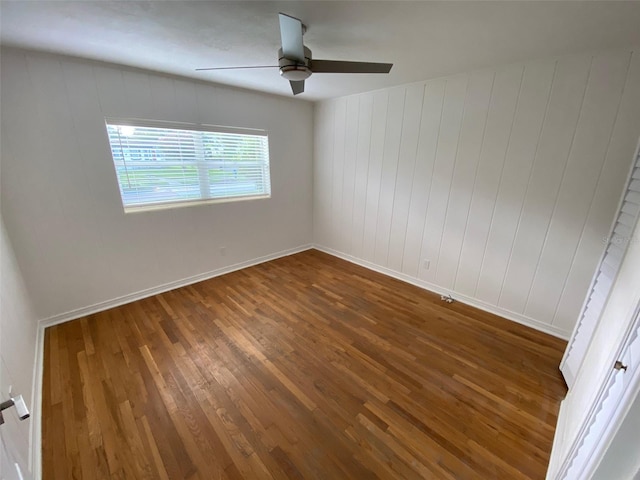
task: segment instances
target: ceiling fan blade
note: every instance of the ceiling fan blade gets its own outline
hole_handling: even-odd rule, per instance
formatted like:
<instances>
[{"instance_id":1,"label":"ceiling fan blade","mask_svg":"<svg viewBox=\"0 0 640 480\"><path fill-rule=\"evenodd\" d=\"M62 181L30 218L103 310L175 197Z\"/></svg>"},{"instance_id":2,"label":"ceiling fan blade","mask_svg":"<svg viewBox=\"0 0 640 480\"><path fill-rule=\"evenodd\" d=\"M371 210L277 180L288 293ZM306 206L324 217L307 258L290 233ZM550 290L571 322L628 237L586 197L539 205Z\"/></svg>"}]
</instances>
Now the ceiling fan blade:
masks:
<instances>
[{"instance_id":1,"label":"ceiling fan blade","mask_svg":"<svg viewBox=\"0 0 640 480\"><path fill-rule=\"evenodd\" d=\"M294 95L305 92L304 91L304 80L299 80L301 81L290 81L291 87Z\"/></svg>"},{"instance_id":2,"label":"ceiling fan blade","mask_svg":"<svg viewBox=\"0 0 640 480\"><path fill-rule=\"evenodd\" d=\"M279 68L279 66L273 65L263 65L261 66L247 66L225 67L220 67L204 68L200 68L194 69L197 71L221 70L242 69L249 69L272 68Z\"/></svg>"},{"instance_id":3,"label":"ceiling fan blade","mask_svg":"<svg viewBox=\"0 0 640 480\"><path fill-rule=\"evenodd\" d=\"M313 73L389 73L393 65L389 63L358 62L348 61L320 60L312 59L311 64L311 69Z\"/></svg>"},{"instance_id":4,"label":"ceiling fan blade","mask_svg":"<svg viewBox=\"0 0 640 480\"><path fill-rule=\"evenodd\" d=\"M282 13L279 13L280 28L283 56L288 59L305 64L303 40L303 27L302 22L298 19Z\"/></svg>"}]
</instances>

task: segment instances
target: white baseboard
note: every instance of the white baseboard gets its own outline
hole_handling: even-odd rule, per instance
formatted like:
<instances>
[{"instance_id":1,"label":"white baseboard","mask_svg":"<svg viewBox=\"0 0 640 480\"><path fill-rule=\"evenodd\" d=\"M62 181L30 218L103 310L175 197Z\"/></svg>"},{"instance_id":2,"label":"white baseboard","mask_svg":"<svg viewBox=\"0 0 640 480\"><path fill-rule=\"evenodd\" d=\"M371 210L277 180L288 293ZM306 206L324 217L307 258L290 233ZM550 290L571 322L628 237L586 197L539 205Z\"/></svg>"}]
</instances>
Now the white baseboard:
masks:
<instances>
[{"instance_id":1,"label":"white baseboard","mask_svg":"<svg viewBox=\"0 0 640 480\"><path fill-rule=\"evenodd\" d=\"M242 262L178 280L153 287L119 297L84 307L59 314L40 320L39 324L45 328L51 326L76 319L145 298L195 283L239 270L262 263L304 251L314 247L310 244L300 246Z\"/></svg>"},{"instance_id":2,"label":"white baseboard","mask_svg":"<svg viewBox=\"0 0 640 480\"><path fill-rule=\"evenodd\" d=\"M482 310L505 318L562 339L568 340L571 333L534 319L482 301L462 294L416 278L388 268L377 265L372 263L318 244L314 244L313 248L369 269L411 284L432 292L442 295L451 295L455 300Z\"/></svg>"}]
</instances>

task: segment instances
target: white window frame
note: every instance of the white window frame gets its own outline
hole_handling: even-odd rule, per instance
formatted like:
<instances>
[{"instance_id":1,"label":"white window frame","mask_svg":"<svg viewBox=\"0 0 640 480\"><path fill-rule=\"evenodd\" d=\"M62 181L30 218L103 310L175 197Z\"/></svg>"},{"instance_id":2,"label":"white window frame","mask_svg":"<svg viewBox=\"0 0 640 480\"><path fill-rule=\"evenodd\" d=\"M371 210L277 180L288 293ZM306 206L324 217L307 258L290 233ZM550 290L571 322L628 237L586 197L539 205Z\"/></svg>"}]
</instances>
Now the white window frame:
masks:
<instances>
[{"instance_id":1,"label":"white window frame","mask_svg":"<svg viewBox=\"0 0 640 480\"><path fill-rule=\"evenodd\" d=\"M146 119L105 117L105 125L113 164L117 179L120 196L125 213L175 208L198 205L262 199L271 198L270 161L269 133L265 130L204 124L199 124L180 122L172 122ZM118 172L118 167L126 168L126 164L117 160L108 132L108 126L151 128L232 134L266 137L266 158L255 162L263 168L261 180L264 184L264 193L256 194L219 196L211 197L210 189L213 184L209 179L208 170L211 166L211 162L207 162L203 155L195 161L191 160L183 163L183 165L197 166L200 189L200 197L192 199L178 198L161 200L156 202L136 203L126 202L120 176Z\"/></svg>"}]
</instances>

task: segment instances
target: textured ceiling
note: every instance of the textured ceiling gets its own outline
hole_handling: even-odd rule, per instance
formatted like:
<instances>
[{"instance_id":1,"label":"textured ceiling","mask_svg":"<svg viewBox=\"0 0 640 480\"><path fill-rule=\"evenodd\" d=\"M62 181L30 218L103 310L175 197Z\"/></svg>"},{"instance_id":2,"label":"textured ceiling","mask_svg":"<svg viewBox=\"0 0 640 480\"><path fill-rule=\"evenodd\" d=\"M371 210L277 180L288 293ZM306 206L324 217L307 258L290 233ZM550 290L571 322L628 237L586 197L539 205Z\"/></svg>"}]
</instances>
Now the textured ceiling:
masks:
<instances>
[{"instance_id":1,"label":"textured ceiling","mask_svg":"<svg viewBox=\"0 0 640 480\"><path fill-rule=\"evenodd\" d=\"M389 62L395 64L390 75L314 74L306 83L306 92L296 98L318 100L387 87L485 67L591 50L640 45L640 2L588 1L509 2L301 1L278 2L128 1L4 1L0 2L0 40L2 44L65 54L126 65L289 96L289 83L279 76L278 69L195 72L198 67L277 64L277 51L280 42L277 12L281 11L302 19L308 27L304 40L315 58Z\"/></svg>"}]
</instances>

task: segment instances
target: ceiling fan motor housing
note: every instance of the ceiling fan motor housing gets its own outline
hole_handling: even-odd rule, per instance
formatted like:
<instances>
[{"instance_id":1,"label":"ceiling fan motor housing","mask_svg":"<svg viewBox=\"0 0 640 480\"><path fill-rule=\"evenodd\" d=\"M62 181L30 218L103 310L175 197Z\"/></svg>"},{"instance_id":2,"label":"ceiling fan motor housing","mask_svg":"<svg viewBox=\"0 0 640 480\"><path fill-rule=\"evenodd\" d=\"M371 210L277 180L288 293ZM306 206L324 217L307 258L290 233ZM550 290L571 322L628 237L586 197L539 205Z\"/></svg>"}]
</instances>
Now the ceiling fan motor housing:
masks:
<instances>
[{"instance_id":1,"label":"ceiling fan motor housing","mask_svg":"<svg viewBox=\"0 0 640 480\"><path fill-rule=\"evenodd\" d=\"M311 65L312 54L310 49L305 46L304 49L304 57L305 55L304 63L284 57L282 49L281 47L278 51L280 73L285 79L292 81L299 81L307 79L312 74Z\"/></svg>"}]
</instances>

